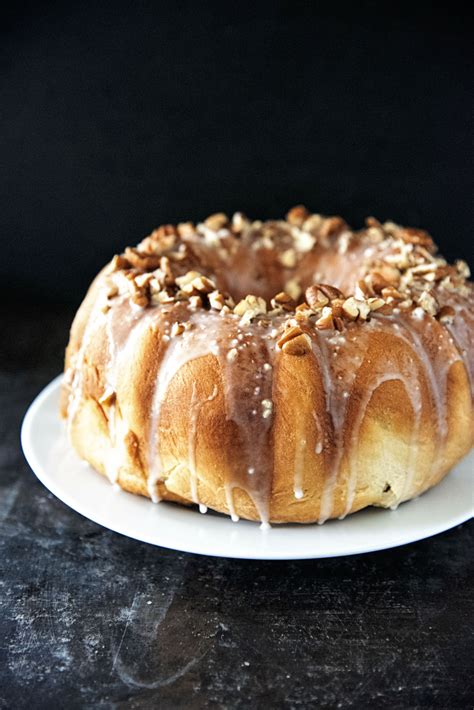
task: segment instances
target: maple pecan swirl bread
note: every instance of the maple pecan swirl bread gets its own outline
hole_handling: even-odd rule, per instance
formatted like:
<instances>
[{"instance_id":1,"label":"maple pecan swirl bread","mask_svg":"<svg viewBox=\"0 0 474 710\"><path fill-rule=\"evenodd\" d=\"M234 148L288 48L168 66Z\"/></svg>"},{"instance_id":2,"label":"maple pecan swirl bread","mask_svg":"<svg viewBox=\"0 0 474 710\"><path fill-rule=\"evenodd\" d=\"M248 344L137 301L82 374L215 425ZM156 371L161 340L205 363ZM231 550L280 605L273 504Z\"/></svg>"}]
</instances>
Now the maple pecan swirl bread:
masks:
<instances>
[{"instance_id":1,"label":"maple pecan swirl bread","mask_svg":"<svg viewBox=\"0 0 474 710\"><path fill-rule=\"evenodd\" d=\"M270 522L323 522L372 505L392 508L434 486L473 445L474 426L472 393L474 349L473 288L466 263L446 264L426 232L368 218L365 229L353 232L339 216L326 218L296 206L283 221L251 222L238 212L231 220L218 213L196 226L190 223L163 226L115 259L96 277L73 323L66 358L61 408L73 447L83 459L123 489L152 498L197 505L266 524Z\"/></svg>"}]
</instances>

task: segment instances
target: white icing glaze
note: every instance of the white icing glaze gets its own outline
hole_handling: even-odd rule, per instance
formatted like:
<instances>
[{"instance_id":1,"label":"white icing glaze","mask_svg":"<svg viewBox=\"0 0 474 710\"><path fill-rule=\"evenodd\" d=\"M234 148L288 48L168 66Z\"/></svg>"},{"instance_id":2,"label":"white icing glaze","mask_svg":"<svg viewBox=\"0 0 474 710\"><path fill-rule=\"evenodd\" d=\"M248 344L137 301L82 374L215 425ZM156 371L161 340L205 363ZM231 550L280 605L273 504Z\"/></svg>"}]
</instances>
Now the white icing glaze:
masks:
<instances>
[{"instance_id":1,"label":"white icing glaze","mask_svg":"<svg viewBox=\"0 0 474 710\"><path fill-rule=\"evenodd\" d=\"M198 398L196 383L193 381L190 408L190 421L188 435L188 462L190 474L191 490L192 499L195 504L200 504L198 493L198 476L196 466L196 443L199 415L203 407L206 403L214 400L219 392L216 384L211 394L203 400Z\"/></svg>"},{"instance_id":2,"label":"white icing glaze","mask_svg":"<svg viewBox=\"0 0 474 710\"><path fill-rule=\"evenodd\" d=\"M453 323L448 323L446 327L453 340L453 343L457 349L463 361L470 386L472 399L474 400L474 354L474 311L466 308L464 303L459 303L453 302L452 306L456 314Z\"/></svg>"},{"instance_id":3,"label":"white icing glaze","mask_svg":"<svg viewBox=\"0 0 474 710\"><path fill-rule=\"evenodd\" d=\"M335 335L331 332L318 331L313 346L313 352L320 368L325 395L326 411L331 421L334 443L329 467L321 497L320 510L318 524L324 523L331 515L333 508L335 488L337 483L340 466L344 451L343 445L348 398L343 395L352 385L356 375L356 368L340 367L346 361L340 348L346 346L347 342L343 336Z\"/></svg>"},{"instance_id":4,"label":"white icing glaze","mask_svg":"<svg viewBox=\"0 0 474 710\"><path fill-rule=\"evenodd\" d=\"M69 367L64 376L64 383L69 390L67 414L67 430L70 441L72 440L72 428L83 398L84 373L85 369L85 359L88 347L104 322L105 317L101 308L102 303L99 298L95 304L86 325L78 352L72 360Z\"/></svg>"},{"instance_id":5,"label":"white icing glaze","mask_svg":"<svg viewBox=\"0 0 474 710\"><path fill-rule=\"evenodd\" d=\"M89 317L79 350L65 375L65 382L69 388L68 427L70 433L84 395L83 377L86 353L95 335L105 323L109 353L104 373L106 389L116 393L120 362L129 358L146 328L157 328L157 337L163 348L151 404L148 449L148 491L153 501L159 500L158 483L163 477L161 454L160 423L162 408L171 381L184 365L202 356L213 355L218 361L219 382L209 382L205 394L195 381L192 385L187 421L188 425L188 463L191 497L203 513L208 509L199 501L199 468L197 437L203 408L217 397L222 382L226 416L240 447L240 459L232 463L224 484L227 507L233 521L237 519L234 502L235 488L244 491L253 502L264 528L268 526L273 472L271 437L274 417L272 393L277 320L273 319L271 327L242 326L236 316L222 317L212 312L186 312L191 328L177 337L169 337L173 316L167 321L162 307L139 310L120 300L104 316L99 299ZM454 304L456 315L454 322L443 328L431 317L417 311L409 315L402 311L389 315L373 314L371 322L348 326L344 332L314 331L313 353L319 368L325 396L326 417L332 424L331 442L324 440L325 423L320 413L313 412L315 453L326 457L326 478L321 497L319 524L333 515L335 492L339 485L343 460L348 468L343 517L352 510L357 495L358 477L357 462L360 433L371 399L378 388L387 382L398 381L405 387L413 416L405 480L394 507L411 494L415 472L422 407L420 375L428 389L436 422L438 451L448 436L447 412L448 382L450 367L462 359L472 386L473 380L472 343L473 321L464 304ZM388 352L385 360L378 363L368 382L357 388L357 376L366 359L371 337L375 332L396 337L410 349L404 354L403 366ZM107 476L115 484L126 453L124 442L129 428L117 401L105 406L109 425L110 455L106 465ZM304 470L308 441L306 433L295 445L293 480L294 497L298 500L304 499L304 476L312 474Z\"/></svg>"},{"instance_id":6,"label":"white icing glaze","mask_svg":"<svg viewBox=\"0 0 474 710\"><path fill-rule=\"evenodd\" d=\"M157 484L162 477L162 465L160 453L160 420L161 410L170 382L183 365L195 359L212 353L212 347L209 341L209 336L203 328L195 328L192 333L188 331L177 337L172 338L168 341L164 355L160 363L151 405L148 456L148 475L147 484L149 495L155 503L159 501L158 488ZM191 408L194 412L194 422L190 428L188 438L189 461L195 473L196 468L194 439L197 425L197 416L196 409L200 409L198 401L191 402ZM196 473L190 476L194 502L198 503ZM154 311L150 311L149 318L153 318ZM191 323L197 316L191 316ZM190 347L190 338L192 338L192 347Z\"/></svg>"},{"instance_id":7,"label":"white icing glaze","mask_svg":"<svg viewBox=\"0 0 474 710\"><path fill-rule=\"evenodd\" d=\"M399 324L382 317L364 325L364 330L359 329L353 335L349 327L344 337L318 333L317 344L313 351L320 367L325 394L326 409L331 418L334 443L332 457L321 498L319 524L323 523L333 514L335 489L339 483L342 461L346 458L349 471L346 486L346 504L342 518L351 511L357 490L357 447L361 428L370 402L376 390L385 382L400 381L404 386L411 403L413 415L413 424L411 442L409 449L411 458L407 463L406 479L400 499L410 490L415 472L415 462L412 455L416 448L422 407L418 369L415 364L420 356L421 341L403 339L414 352L414 357L406 360L404 372L387 351L387 357L372 374L370 381L354 393L354 388L360 368L366 357L371 335L377 331L401 338ZM348 434L348 411L352 413L350 434ZM353 401L356 393L357 399L355 406Z\"/></svg>"},{"instance_id":8,"label":"white icing glaze","mask_svg":"<svg viewBox=\"0 0 474 710\"><path fill-rule=\"evenodd\" d=\"M294 467L294 497L299 500L304 497L303 483L304 463L304 458L307 445L307 439L302 437L296 444L296 449Z\"/></svg>"},{"instance_id":9,"label":"white icing glaze","mask_svg":"<svg viewBox=\"0 0 474 710\"><path fill-rule=\"evenodd\" d=\"M261 336L251 331L241 331L238 319L231 319L226 323L217 315L197 312L189 315L190 329L178 337L171 338L159 367L159 374L152 402L150 422L148 490L153 499L157 498L157 483L163 475L160 451L160 420L161 408L171 381L183 366L193 360L210 354L215 356L218 360L224 387L226 418L235 425L241 445L241 460L237 462L232 476L225 481L225 490L227 505L232 518L237 519L233 501L234 489L239 488L249 495L263 523L268 521L269 514L268 505L271 476L262 469L269 469L273 464L267 460L263 466L265 444L264 440L270 431L273 415L269 404L271 397L272 367L268 367L268 361L271 357L265 337L267 333L261 328ZM198 429L198 420L202 407L217 396L217 384L214 383L212 393L199 400L195 383L192 390L189 417L188 442L188 463L192 498L195 503L199 503L198 491L199 469L196 448L196 436ZM234 358L228 357L230 344L238 351Z\"/></svg>"}]
</instances>

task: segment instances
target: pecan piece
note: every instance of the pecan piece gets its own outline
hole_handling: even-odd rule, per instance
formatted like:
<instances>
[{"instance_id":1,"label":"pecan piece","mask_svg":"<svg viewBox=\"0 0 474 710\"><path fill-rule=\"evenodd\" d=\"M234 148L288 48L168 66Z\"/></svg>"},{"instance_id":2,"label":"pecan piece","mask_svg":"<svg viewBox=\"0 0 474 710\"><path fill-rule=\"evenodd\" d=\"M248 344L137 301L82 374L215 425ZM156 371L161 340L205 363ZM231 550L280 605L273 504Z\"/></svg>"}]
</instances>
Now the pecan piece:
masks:
<instances>
[{"instance_id":1,"label":"pecan piece","mask_svg":"<svg viewBox=\"0 0 474 710\"><path fill-rule=\"evenodd\" d=\"M344 296L343 298L337 298L332 300L331 302L331 306L332 312L335 317L341 318L344 316L343 305L345 301L345 300Z\"/></svg>"},{"instance_id":2,"label":"pecan piece","mask_svg":"<svg viewBox=\"0 0 474 710\"><path fill-rule=\"evenodd\" d=\"M283 350L286 354L297 356L304 355L311 351L311 339L309 335L303 331L298 326L294 326L287 329L277 343L278 347Z\"/></svg>"},{"instance_id":3,"label":"pecan piece","mask_svg":"<svg viewBox=\"0 0 474 710\"><path fill-rule=\"evenodd\" d=\"M381 294L382 298L389 302L394 301L400 301L404 299L404 296L398 290L391 286L387 286L381 290Z\"/></svg>"},{"instance_id":4,"label":"pecan piece","mask_svg":"<svg viewBox=\"0 0 474 710\"><path fill-rule=\"evenodd\" d=\"M305 297L307 302L310 307L316 310L321 308L329 303L329 298L321 289L318 285L312 285L306 289L305 293Z\"/></svg>"},{"instance_id":5,"label":"pecan piece","mask_svg":"<svg viewBox=\"0 0 474 710\"><path fill-rule=\"evenodd\" d=\"M232 218L232 229L234 233L239 234L246 228L250 226L250 222L244 214L240 212L235 212Z\"/></svg>"},{"instance_id":6,"label":"pecan piece","mask_svg":"<svg viewBox=\"0 0 474 710\"><path fill-rule=\"evenodd\" d=\"M251 294L249 294L236 305L233 310L236 315L241 316L241 323L246 324L250 322L256 316L265 314L267 310L266 307L266 303L264 299Z\"/></svg>"},{"instance_id":7,"label":"pecan piece","mask_svg":"<svg viewBox=\"0 0 474 710\"><path fill-rule=\"evenodd\" d=\"M139 252L137 248L127 247L125 251L125 257L132 266L144 271L152 271L159 267L160 263L160 256L155 254L148 254Z\"/></svg>"},{"instance_id":8,"label":"pecan piece","mask_svg":"<svg viewBox=\"0 0 474 710\"><path fill-rule=\"evenodd\" d=\"M282 334L277 342L277 346L281 349L285 343L298 336L303 333L302 329L299 326L295 325L294 326L286 327L285 331ZM295 321L292 319L290 323Z\"/></svg>"},{"instance_id":9,"label":"pecan piece","mask_svg":"<svg viewBox=\"0 0 474 710\"><path fill-rule=\"evenodd\" d=\"M436 315L438 311L438 304L435 297L428 291L424 291L418 299L418 303L423 309L427 313L432 316Z\"/></svg>"},{"instance_id":10,"label":"pecan piece","mask_svg":"<svg viewBox=\"0 0 474 710\"><path fill-rule=\"evenodd\" d=\"M333 235L341 231L347 227L346 222L342 218L337 216L332 216L334 217L329 217L324 220L320 230L320 235L323 239Z\"/></svg>"},{"instance_id":11,"label":"pecan piece","mask_svg":"<svg viewBox=\"0 0 474 710\"><path fill-rule=\"evenodd\" d=\"M178 224L177 229L179 236L183 238L184 237L190 237L194 235L195 233L195 227L193 223L191 222L184 222L186 223L182 223Z\"/></svg>"},{"instance_id":12,"label":"pecan piece","mask_svg":"<svg viewBox=\"0 0 474 710\"><path fill-rule=\"evenodd\" d=\"M286 311L293 311L296 306L296 300L292 299L290 295L283 291L275 295L271 300L271 304L272 308L277 308L279 307Z\"/></svg>"},{"instance_id":13,"label":"pecan piece","mask_svg":"<svg viewBox=\"0 0 474 710\"><path fill-rule=\"evenodd\" d=\"M321 317L315 322L315 327L320 330L325 330L334 328L334 321L331 307L325 306L323 308Z\"/></svg>"},{"instance_id":14,"label":"pecan piece","mask_svg":"<svg viewBox=\"0 0 474 710\"><path fill-rule=\"evenodd\" d=\"M373 227L381 229L382 225L377 218L373 217L374 216L370 216L365 219L365 223L368 228Z\"/></svg>"},{"instance_id":15,"label":"pecan piece","mask_svg":"<svg viewBox=\"0 0 474 710\"><path fill-rule=\"evenodd\" d=\"M355 294L356 298L362 299L366 299L374 296L374 292L373 288L369 285L365 279L360 279L357 283L355 289Z\"/></svg>"},{"instance_id":16,"label":"pecan piece","mask_svg":"<svg viewBox=\"0 0 474 710\"><path fill-rule=\"evenodd\" d=\"M227 216L223 213L216 213L209 216L204 222L205 226L212 231L218 231L229 224L229 220Z\"/></svg>"},{"instance_id":17,"label":"pecan piece","mask_svg":"<svg viewBox=\"0 0 474 710\"><path fill-rule=\"evenodd\" d=\"M453 322L455 317L455 310L451 306L445 305L439 311L437 316L438 320L442 323L448 323L448 324Z\"/></svg>"},{"instance_id":18,"label":"pecan piece","mask_svg":"<svg viewBox=\"0 0 474 710\"><path fill-rule=\"evenodd\" d=\"M380 294L384 288L390 288L391 284L378 272L373 272L366 277L368 282L369 286L375 294Z\"/></svg>"},{"instance_id":19,"label":"pecan piece","mask_svg":"<svg viewBox=\"0 0 474 710\"><path fill-rule=\"evenodd\" d=\"M458 272L463 278L467 279L471 276L470 271L468 264L463 260L456 260L455 262L455 266Z\"/></svg>"},{"instance_id":20,"label":"pecan piece","mask_svg":"<svg viewBox=\"0 0 474 710\"><path fill-rule=\"evenodd\" d=\"M409 227L398 229L397 236L401 238L404 242L422 246L428 249L432 249L434 245L432 239L428 233L425 230Z\"/></svg>"},{"instance_id":21,"label":"pecan piece","mask_svg":"<svg viewBox=\"0 0 474 710\"><path fill-rule=\"evenodd\" d=\"M299 227L302 226L305 221L309 216L308 210L302 205L298 205L289 210L286 216L286 219L288 223Z\"/></svg>"},{"instance_id":22,"label":"pecan piece","mask_svg":"<svg viewBox=\"0 0 474 710\"><path fill-rule=\"evenodd\" d=\"M184 324L179 322L174 322L171 328L171 336L174 337L182 334L185 330L185 326Z\"/></svg>"},{"instance_id":23,"label":"pecan piece","mask_svg":"<svg viewBox=\"0 0 474 710\"><path fill-rule=\"evenodd\" d=\"M115 255L110 263L109 268L110 273L121 270L130 268L131 264L124 256L120 255Z\"/></svg>"},{"instance_id":24,"label":"pecan piece","mask_svg":"<svg viewBox=\"0 0 474 710\"><path fill-rule=\"evenodd\" d=\"M330 300L341 298L344 299L345 297L341 291L335 287L328 284L321 283L317 284L313 284Z\"/></svg>"}]
</instances>

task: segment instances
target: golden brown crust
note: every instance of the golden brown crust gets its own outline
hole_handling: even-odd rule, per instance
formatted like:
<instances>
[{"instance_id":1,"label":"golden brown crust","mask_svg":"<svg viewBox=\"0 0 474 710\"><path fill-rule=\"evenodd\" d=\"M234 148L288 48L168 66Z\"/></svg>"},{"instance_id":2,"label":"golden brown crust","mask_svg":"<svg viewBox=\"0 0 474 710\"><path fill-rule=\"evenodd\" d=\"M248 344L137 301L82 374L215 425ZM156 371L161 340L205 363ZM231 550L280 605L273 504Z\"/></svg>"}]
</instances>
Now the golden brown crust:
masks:
<instances>
[{"instance_id":1,"label":"golden brown crust","mask_svg":"<svg viewBox=\"0 0 474 710\"><path fill-rule=\"evenodd\" d=\"M234 217L235 227L232 237L218 237L211 250L197 240L193 225L161 228L137 248L114 260L95 280L75 318L67 351L61 411L67 418L72 443L82 459L132 493L185 503L195 503L248 519L304 523L340 517L370 505L389 507L414 497L436 484L473 445L474 425L470 377L473 331L472 294L464 264L451 268L434 255L433 243L425 232L371 221L363 235L354 235L343 221L309 214L301 208L288 214L288 229L300 230L294 240L307 247L301 225L312 223L309 249L295 256L291 233L268 222L273 248L263 226L259 229ZM245 271L245 285L252 280L253 296L231 290L236 277L260 251L270 271L266 282ZM227 217L215 214L203 226L203 239L226 230ZM315 271L324 269L325 280L339 272L338 289L314 278ZM288 288L269 302L292 279L298 280L299 295ZM259 232L245 248L235 241L249 239L251 230ZM182 233L192 240L180 251ZM377 242L371 230L386 230ZM347 252L355 255L348 268ZM406 253L396 245L408 244Z\"/></svg>"}]
</instances>

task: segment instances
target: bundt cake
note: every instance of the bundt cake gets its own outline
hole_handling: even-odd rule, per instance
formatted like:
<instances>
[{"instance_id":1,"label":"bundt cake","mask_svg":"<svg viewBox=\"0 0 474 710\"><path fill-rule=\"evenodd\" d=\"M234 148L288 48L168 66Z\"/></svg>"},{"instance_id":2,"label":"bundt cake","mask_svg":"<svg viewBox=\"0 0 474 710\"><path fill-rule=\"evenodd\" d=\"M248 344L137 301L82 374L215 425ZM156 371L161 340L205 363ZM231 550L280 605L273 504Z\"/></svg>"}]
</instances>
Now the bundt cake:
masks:
<instances>
[{"instance_id":1,"label":"bundt cake","mask_svg":"<svg viewBox=\"0 0 474 710\"><path fill-rule=\"evenodd\" d=\"M94 280L73 322L66 357L61 403L71 442L79 456L121 488L153 499L179 502L262 522L323 522L371 506L394 507L434 486L472 446L474 435L472 388L474 377L474 292L466 262L446 263L425 231L367 218L365 229L353 232L341 218L311 214L302 206L293 208L283 220L250 222L243 214L214 214L200 224L161 225L138 245L113 258Z\"/></svg>"}]
</instances>

